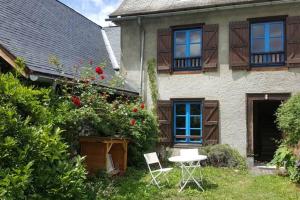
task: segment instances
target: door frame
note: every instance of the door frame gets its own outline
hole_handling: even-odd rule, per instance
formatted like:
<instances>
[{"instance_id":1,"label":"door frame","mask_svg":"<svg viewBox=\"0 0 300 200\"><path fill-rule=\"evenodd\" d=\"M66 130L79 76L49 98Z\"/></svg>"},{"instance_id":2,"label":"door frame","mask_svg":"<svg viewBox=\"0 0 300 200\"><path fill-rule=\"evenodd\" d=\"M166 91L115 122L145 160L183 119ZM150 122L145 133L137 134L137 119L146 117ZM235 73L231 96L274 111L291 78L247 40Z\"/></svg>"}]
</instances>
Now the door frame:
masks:
<instances>
[{"instance_id":1,"label":"door frame","mask_svg":"<svg viewBox=\"0 0 300 200\"><path fill-rule=\"evenodd\" d=\"M291 93L249 93L247 94L246 95L247 102L246 105L246 109L247 115L246 113L247 127L247 157L254 157L254 132L253 117L254 119L253 112L253 107L254 101L282 101L282 102L286 101L291 97Z\"/></svg>"}]
</instances>

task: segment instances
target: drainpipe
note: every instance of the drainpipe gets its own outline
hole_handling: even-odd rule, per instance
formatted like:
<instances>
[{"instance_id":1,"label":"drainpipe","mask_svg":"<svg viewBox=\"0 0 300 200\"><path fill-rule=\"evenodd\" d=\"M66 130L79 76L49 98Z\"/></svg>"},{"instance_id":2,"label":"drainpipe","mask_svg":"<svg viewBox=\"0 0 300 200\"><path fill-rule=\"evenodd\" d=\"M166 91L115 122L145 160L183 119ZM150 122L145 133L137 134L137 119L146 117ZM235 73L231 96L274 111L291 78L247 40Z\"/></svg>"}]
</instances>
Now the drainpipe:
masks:
<instances>
[{"instance_id":1,"label":"drainpipe","mask_svg":"<svg viewBox=\"0 0 300 200\"><path fill-rule=\"evenodd\" d=\"M143 64L144 60L144 56L145 36L145 31L142 25L142 21L141 17L138 17L137 22L139 27L140 37L140 94L143 100L144 100L144 96L143 92L144 86L143 80L144 82L144 69Z\"/></svg>"}]
</instances>

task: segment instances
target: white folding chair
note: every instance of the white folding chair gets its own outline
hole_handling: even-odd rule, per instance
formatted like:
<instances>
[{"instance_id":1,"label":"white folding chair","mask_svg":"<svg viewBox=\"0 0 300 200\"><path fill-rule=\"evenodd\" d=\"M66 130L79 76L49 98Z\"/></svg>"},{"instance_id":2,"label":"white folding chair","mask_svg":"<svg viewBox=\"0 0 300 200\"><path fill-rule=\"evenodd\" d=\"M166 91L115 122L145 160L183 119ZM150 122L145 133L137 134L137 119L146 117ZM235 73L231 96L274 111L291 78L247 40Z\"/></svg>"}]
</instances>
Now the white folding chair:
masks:
<instances>
[{"instance_id":1,"label":"white folding chair","mask_svg":"<svg viewBox=\"0 0 300 200\"><path fill-rule=\"evenodd\" d=\"M153 183L159 188L160 188L159 181L158 182L158 178L161 174L165 178L168 183L169 181L166 176L173 168L162 168L162 167L159 160L156 152L154 152L152 153L144 154L145 159L149 170L151 175L152 179L150 183L150 184L154 184ZM158 169L152 170L151 166L153 165L158 165Z\"/></svg>"}]
</instances>

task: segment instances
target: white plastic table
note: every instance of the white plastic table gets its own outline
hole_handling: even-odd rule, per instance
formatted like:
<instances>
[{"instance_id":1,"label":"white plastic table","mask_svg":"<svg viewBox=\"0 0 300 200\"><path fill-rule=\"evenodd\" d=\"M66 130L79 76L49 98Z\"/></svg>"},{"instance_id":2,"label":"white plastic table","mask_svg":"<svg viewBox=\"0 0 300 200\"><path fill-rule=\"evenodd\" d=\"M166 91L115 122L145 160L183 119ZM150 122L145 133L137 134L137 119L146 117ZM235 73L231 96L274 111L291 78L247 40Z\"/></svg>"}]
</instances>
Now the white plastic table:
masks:
<instances>
[{"instance_id":1,"label":"white plastic table","mask_svg":"<svg viewBox=\"0 0 300 200\"><path fill-rule=\"evenodd\" d=\"M204 191L203 187L201 185L194 177L194 173L197 168L199 169L201 166L200 162L203 161L207 159L207 156L203 155L192 155L190 156L174 156L169 158L170 163L171 162L178 163L181 165L182 172L182 176L179 185L180 185L180 189L179 192L181 192L185 187L189 181L194 181L198 187ZM201 182L202 180L202 174L201 176Z\"/></svg>"}]
</instances>

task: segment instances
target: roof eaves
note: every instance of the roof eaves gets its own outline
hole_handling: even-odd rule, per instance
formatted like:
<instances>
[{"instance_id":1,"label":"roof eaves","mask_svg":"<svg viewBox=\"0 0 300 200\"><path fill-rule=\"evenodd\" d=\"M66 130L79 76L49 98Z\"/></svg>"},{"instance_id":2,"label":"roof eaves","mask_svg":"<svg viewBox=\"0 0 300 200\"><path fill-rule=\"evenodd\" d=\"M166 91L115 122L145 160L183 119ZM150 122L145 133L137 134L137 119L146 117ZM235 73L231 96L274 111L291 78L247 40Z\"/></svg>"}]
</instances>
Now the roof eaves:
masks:
<instances>
[{"instance_id":1,"label":"roof eaves","mask_svg":"<svg viewBox=\"0 0 300 200\"><path fill-rule=\"evenodd\" d=\"M121 17L131 17L144 16L156 14L171 13L173 13L183 11L190 11L197 10L212 9L221 7L240 6L244 5L261 4L267 4L273 2L286 2L289 0L263 0L265 1L258 0L254 0L250 2L236 2L219 4L203 6L189 7L183 8L169 9L154 11L138 12L134 12L126 14L114 14L115 12L109 15L109 21L113 21L113 19L117 19Z\"/></svg>"}]
</instances>

